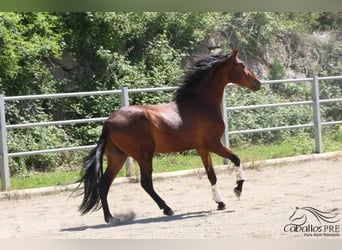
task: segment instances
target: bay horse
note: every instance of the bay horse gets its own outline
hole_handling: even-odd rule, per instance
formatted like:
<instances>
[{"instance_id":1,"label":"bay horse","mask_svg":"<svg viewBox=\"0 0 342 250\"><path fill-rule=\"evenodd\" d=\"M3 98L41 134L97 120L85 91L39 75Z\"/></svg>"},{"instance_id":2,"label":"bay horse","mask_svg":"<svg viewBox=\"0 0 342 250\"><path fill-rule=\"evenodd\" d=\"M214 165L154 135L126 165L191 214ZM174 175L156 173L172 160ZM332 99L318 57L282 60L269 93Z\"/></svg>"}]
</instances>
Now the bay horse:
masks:
<instances>
[{"instance_id":1,"label":"bay horse","mask_svg":"<svg viewBox=\"0 0 342 250\"><path fill-rule=\"evenodd\" d=\"M83 200L79 208L82 215L102 207L105 221L108 223L115 220L110 212L107 200L108 192L112 182L123 165L128 156L134 158L139 165L141 186L154 200L165 215L171 216L175 213L154 190L152 179L152 160L154 153L165 153L180 152L192 149L197 150L200 156L210 183L214 202L218 204L218 210L226 209L217 185L217 180L210 154L212 152L232 161L237 168L237 185L234 189L235 194L240 197L244 180L242 168L239 157L220 142L225 129L225 123L223 119L221 105L225 86L230 82L257 92L262 85L253 71L247 67L243 61L238 57L238 49L234 49L231 54L208 56L196 62L193 69L185 76L184 83L177 89L173 102L155 105L138 105L121 108L113 112L103 124L102 133L96 146L85 159L81 173L80 186L83 182ZM105 171L103 171L103 157L105 153L108 165Z\"/></svg>"}]
</instances>

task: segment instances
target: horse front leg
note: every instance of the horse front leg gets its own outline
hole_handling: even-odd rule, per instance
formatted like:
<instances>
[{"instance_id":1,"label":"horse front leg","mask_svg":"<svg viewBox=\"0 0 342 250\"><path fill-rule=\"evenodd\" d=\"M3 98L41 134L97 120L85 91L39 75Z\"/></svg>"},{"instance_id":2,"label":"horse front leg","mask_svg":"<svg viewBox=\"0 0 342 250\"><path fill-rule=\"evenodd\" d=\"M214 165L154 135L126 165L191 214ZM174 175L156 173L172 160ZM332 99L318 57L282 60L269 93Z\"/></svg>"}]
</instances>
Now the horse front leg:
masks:
<instances>
[{"instance_id":1,"label":"horse front leg","mask_svg":"<svg viewBox=\"0 0 342 250\"><path fill-rule=\"evenodd\" d=\"M233 153L230 149L226 147L221 143L220 144L213 148L211 151L217 154L222 157L226 158L230 160L234 163L236 171L236 182L237 186L234 188L234 192L237 198L239 199L241 195L242 191L243 184L245 180L243 168L241 164L241 162L238 156Z\"/></svg>"},{"instance_id":2,"label":"horse front leg","mask_svg":"<svg viewBox=\"0 0 342 250\"><path fill-rule=\"evenodd\" d=\"M201 157L202 162L205 168L206 173L210 183L211 183L211 189L213 197L213 199L218 205L217 209L220 210L226 209L225 208L226 206L224 202L223 201L221 194L217 185L217 179L213 166L212 162L211 157L208 151L204 150L199 150L199 153Z\"/></svg>"}]
</instances>

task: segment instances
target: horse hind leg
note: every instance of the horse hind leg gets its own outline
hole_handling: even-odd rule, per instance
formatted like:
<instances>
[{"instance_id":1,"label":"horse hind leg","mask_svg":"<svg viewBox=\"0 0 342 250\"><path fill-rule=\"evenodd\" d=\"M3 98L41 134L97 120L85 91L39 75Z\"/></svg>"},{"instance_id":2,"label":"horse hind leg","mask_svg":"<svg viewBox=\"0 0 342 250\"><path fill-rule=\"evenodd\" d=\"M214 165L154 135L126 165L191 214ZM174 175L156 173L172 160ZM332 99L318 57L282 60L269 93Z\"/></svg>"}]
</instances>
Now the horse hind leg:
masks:
<instances>
[{"instance_id":1,"label":"horse hind leg","mask_svg":"<svg viewBox=\"0 0 342 250\"><path fill-rule=\"evenodd\" d=\"M107 159L108 165L105 172L100 180L99 185L99 191L101 200L102 208L104 214L104 218L107 223L115 222L115 220L110 212L107 199L110 187L116 176L122 167L124 163L127 158L127 156L118 149L111 143L107 143L105 152Z\"/></svg>"},{"instance_id":2,"label":"horse hind leg","mask_svg":"<svg viewBox=\"0 0 342 250\"><path fill-rule=\"evenodd\" d=\"M141 185L143 188L157 204L160 209L163 209L163 213L166 215L171 216L175 213L173 211L166 203L155 191L153 186L152 175L152 156L147 160L139 160L138 163L140 168L141 176Z\"/></svg>"}]
</instances>

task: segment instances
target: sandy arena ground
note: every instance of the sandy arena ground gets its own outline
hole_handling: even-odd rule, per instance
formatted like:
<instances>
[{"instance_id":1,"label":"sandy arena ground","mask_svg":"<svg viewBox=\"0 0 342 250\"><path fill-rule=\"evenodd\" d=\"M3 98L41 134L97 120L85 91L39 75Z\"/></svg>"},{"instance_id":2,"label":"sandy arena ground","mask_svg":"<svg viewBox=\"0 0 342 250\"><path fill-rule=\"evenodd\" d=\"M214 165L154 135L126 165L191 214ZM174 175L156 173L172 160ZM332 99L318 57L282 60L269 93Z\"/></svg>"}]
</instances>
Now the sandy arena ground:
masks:
<instances>
[{"instance_id":1,"label":"sandy arena ground","mask_svg":"<svg viewBox=\"0 0 342 250\"><path fill-rule=\"evenodd\" d=\"M120 225L108 225L103 222L102 210L83 216L78 213L77 209L82 197L70 198L71 192L67 192L24 199L0 201L0 238L8 238L45 239L52 238L75 239L86 238L135 239L139 238L150 239L209 239L226 238L230 239L253 238L261 239L288 238L306 238L319 236L308 236L301 232L284 232L284 226L290 222L289 218L294 211L296 207L310 206L322 210L328 210L337 209L339 218L342 218L342 159L341 155L328 160L317 160L298 163L290 163L285 166L272 166L245 170L246 180L241 200L236 199L232 191L235 185L235 174L231 172L231 167L223 171L218 171L218 184L228 208L222 211L216 211L216 204L212 199L209 183L205 175L201 174L163 179L157 178L154 183L156 190L175 212L174 216L168 217L164 216L152 199L145 193L138 183L130 183L114 184L111 188L109 195L109 202L112 213L123 221ZM322 236L330 238L342 238L342 219L333 225L339 231L337 236Z\"/></svg>"}]
</instances>

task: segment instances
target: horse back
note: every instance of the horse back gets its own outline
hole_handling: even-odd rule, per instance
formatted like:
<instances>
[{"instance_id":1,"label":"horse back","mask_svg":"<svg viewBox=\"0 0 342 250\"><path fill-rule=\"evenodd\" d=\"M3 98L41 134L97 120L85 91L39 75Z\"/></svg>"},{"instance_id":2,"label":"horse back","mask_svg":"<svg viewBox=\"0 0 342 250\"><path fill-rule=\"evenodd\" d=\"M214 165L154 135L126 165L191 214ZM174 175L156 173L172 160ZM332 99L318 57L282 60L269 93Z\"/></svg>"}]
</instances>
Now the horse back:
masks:
<instances>
[{"instance_id":1,"label":"horse back","mask_svg":"<svg viewBox=\"0 0 342 250\"><path fill-rule=\"evenodd\" d=\"M175 103L166 103L168 104L150 105L141 105L125 107L113 112L109 118L105 122L104 126L109 129L112 142L120 148L123 152L139 150L142 148L156 152L165 153L182 151L194 148L195 128L180 113Z\"/></svg>"}]
</instances>

